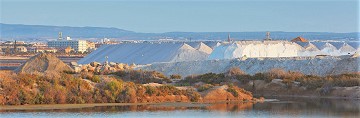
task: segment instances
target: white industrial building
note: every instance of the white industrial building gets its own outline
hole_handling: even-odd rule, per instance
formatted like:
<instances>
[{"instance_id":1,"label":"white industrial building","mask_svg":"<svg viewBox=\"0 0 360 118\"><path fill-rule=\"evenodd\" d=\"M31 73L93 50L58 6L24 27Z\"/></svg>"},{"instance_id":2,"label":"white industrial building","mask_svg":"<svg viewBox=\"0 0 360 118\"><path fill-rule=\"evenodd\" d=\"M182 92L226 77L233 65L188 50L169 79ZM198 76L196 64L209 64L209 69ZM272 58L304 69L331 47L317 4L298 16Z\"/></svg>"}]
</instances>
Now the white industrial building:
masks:
<instances>
[{"instance_id":1,"label":"white industrial building","mask_svg":"<svg viewBox=\"0 0 360 118\"><path fill-rule=\"evenodd\" d=\"M87 41L85 40L73 40L69 37L66 37L65 41L62 37L62 33L60 31L58 40L54 41L49 41L48 43L48 47L53 47L59 49L64 49L69 46L73 49L78 52L83 52L87 51Z\"/></svg>"}]
</instances>

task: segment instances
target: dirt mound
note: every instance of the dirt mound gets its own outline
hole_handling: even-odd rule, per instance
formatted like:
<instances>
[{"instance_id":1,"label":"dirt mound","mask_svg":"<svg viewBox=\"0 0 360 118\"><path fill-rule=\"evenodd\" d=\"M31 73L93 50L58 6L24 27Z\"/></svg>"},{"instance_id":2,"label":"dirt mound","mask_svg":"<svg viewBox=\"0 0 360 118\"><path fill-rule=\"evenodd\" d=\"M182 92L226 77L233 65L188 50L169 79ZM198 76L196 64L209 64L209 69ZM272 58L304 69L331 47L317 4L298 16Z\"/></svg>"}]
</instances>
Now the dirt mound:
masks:
<instances>
[{"instance_id":1,"label":"dirt mound","mask_svg":"<svg viewBox=\"0 0 360 118\"><path fill-rule=\"evenodd\" d=\"M35 73L39 72L41 73L54 71L54 72L73 71L73 69L63 62L58 58L54 55L49 53L43 53L36 55L33 57L32 57L25 63L17 69L16 68L15 72L20 73Z\"/></svg>"},{"instance_id":2,"label":"dirt mound","mask_svg":"<svg viewBox=\"0 0 360 118\"><path fill-rule=\"evenodd\" d=\"M224 85L222 86L220 86L214 87L206 91L202 92L201 93L202 98L203 96L203 101L206 102L226 101L241 101L252 100L253 98L252 94L242 89L235 87L237 88L232 87L232 88L227 87L229 86ZM235 91L236 93L236 95L235 95L228 90L232 89L234 93Z\"/></svg>"}]
</instances>

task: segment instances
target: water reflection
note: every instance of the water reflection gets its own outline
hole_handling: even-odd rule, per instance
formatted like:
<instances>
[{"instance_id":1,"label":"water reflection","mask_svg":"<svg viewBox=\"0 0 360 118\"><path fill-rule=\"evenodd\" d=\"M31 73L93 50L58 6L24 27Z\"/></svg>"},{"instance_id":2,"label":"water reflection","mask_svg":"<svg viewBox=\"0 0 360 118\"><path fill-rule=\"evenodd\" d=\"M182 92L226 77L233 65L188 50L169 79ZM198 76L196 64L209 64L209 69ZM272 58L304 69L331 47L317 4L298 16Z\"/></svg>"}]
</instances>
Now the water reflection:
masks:
<instances>
[{"instance_id":1,"label":"water reflection","mask_svg":"<svg viewBox=\"0 0 360 118\"><path fill-rule=\"evenodd\" d=\"M281 100L280 101L274 102L268 102L260 104L255 104L253 105L253 109L260 110L267 110L276 111L277 114L307 114L311 115L312 114L316 114L334 116L360 116L360 101L358 100L354 100L334 99L330 99L308 98L277 98Z\"/></svg>"},{"instance_id":2,"label":"water reflection","mask_svg":"<svg viewBox=\"0 0 360 118\"><path fill-rule=\"evenodd\" d=\"M94 107L84 108L64 109L42 110L6 110L0 111L0 115L10 116L15 114L15 116L24 113L30 113L35 116L40 114L45 113L45 115L51 115L65 113L71 116L78 116L109 115L113 115L126 114L132 116L143 115L162 116L167 114L170 115L177 113L182 115L187 114L193 114L204 115L206 116L210 114L217 115L234 116L241 115L251 115L270 116L277 116L281 117L292 116L309 117L307 116L323 117L327 116L342 117L355 117L360 116L360 101L358 100L325 99L283 98L277 98L281 101L276 101L260 103L227 103L205 104L172 103L167 104L145 105L116 106L110 106Z\"/></svg>"}]
</instances>

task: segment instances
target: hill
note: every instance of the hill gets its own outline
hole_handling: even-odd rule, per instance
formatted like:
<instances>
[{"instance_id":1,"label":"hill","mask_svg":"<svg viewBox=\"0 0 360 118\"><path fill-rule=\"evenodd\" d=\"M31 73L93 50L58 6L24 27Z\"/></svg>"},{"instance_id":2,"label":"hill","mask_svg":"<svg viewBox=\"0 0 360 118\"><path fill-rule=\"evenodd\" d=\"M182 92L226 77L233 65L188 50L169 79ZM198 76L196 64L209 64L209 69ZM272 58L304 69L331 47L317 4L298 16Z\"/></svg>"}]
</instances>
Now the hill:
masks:
<instances>
[{"instance_id":1,"label":"hill","mask_svg":"<svg viewBox=\"0 0 360 118\"><path fill-rule=\"evenodd\" d=\"M58 26L53 26L37 25L33 25L11 24L2 24L1 22L1 33L0 33L2 38L57 38L58 34L58 32L63 32L64 35L73 37L84 38L88 38L105 37L103 36L112 37L120 37L124 35L130 34L135 32L120 29L116 28L93 27L80 27Z\"/></svg>"},{"instance_id":2,"label":"hill","mask_svg":"<svg viewBox=\"0 0 360 118\"><path fill-rule=\"evenodd\" d=\"M110 38L132 40L155 40L167 38L179 40L227 40L228 34L230 34L232 39L237 40L261 40L265 38L266 31L254 32L176 32L154 33L142 33L125 30L117 28L95 27L80 27L58 26L32 25L12 24L8 24L0 23L0 36L2 40L21 39L21 40L42 39L39 41L44 41L48 39L53 39L57 38L59 32L63 32L63 36L70 36L74 38L103 38L105 37ZM301 36L304 38L311 40L359 40L360 32L342 33L320 32L293 32L271 31L271 38L281 40L290 40L296 37Z\"/></svg>"}]
</instances>

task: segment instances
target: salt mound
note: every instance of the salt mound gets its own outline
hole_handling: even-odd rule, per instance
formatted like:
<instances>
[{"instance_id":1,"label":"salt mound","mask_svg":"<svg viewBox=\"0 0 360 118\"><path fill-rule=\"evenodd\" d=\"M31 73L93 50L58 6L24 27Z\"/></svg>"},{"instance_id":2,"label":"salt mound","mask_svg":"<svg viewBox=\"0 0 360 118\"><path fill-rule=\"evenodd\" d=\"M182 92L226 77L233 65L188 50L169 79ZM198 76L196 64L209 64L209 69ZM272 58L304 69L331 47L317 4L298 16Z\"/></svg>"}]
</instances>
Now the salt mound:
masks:
<instances>
[{"instance_id":1,"label":"salt mound","mask_svg":"<svg viewBox=\"0 0 360 118\"><path fill-rule=\"evenodd\" d=\"M208 46L205 44L201 42L198 48L196 49L202 52L205 52L207 54L211 54L213 50L214 49L212 49Z\"/></svg>"},{"instance_id":2,"label":"salt mound","mask_svg":"<svg viewBox=\"0 0 360 118\"><path fill-rule=\"evenodd\" d=\"M98 49L88 55L84 58L78 61L79 64L87 64L94 61L101 62L106 61L105 57L108 56L108 61L113 62L132 64L132 63L141 64L149 64L157 62L169 62L186 61L203 60L207 58L208 54L197 50L185 43L180 43L131 43L112 45L103 45Z\"/></svg>"},{"instance_id":3,"label":"salt mound","mask_svg":"<svg viewBox=\"0 0 360 118\"><path fill-rule=\"evenodd\" d=\"M339 49L344 46L345 46L346 43L342 42L329 42L329 43L338 49Z\"/></svg>"},{"instance_id":4,"label":"salt mound","mask_svg":"<svg viewBox=\"0 0 360 118\"><path fill-rule=\"evenodd\" d=\"M216 59L228 59L246 57L293 57L298 56L298 51L302 49L302 47L301 46L291 42L283 41L238 41L238 42L227 44L229 43L224 43L221 45L215 48L208 58L209 60Z\"/></svg>"},{"instance_id":5,"label":"salt mound","mask_svg":"<svg viewBox=\"0 0 360 118\"><path fill-rule=\"evenodd\" d=\"M304 74L309 74L323 76L329 75L333 75L345 73L360 72L360 58L356 53L351 59L349 56L331 57L322 58L310 57L294 57L272 58L249 58L245 60L233 59L211 60L206 60L186 62L162 63L158 63L140 67L134 69L139 69L151 71L156 71L164 73L166 75L179 74L184 77L191 75L203 74L212 72L215 73L222 73L228 71L232 67L238 67L246 73L251 74L255 74L259 72L266 72L274 68L281 68L287 71L293 71L300 72Z\"/></svg>"},{"instance_id":6,"label":"salt mound","mask_svg":"<svg viewBox=\"0 0 360 118\"><path fill-rule=\"evenodd\" d=\"M303 49L298 51L298 56L314 56L319 55L320 51L321 52L314 44L310 43L307 44L307 45L303 47Z\"/></svg>"},{"instance_id":7,"label":"salt mound","mask_svg":"<svg viewBox=\"0 0 360 118\"><path fill-rule=\"evenodd\" d=\"M346 42L348 43L342 42L299 42L277 41L238 41L234 43L224 43L216 47L210 55L208 59L210 60L215 59L229 59L247 57L253 58L264 57L302 57L322 55L336 56L347 55L351 55L360 50L358 43L354 42Z\"/></svg>"},{"instance_id":8,"label":"salt mound","mask_svg":"<svg viewBox=\"0 0 360 118\"><path fill-rule=\"evenodd\" d=\"M356 49L350 46L350 45L346 43L338 50L343 51L351 51L356 50Z\"/></svg>"},{"instance_id":9,"label":"salt mound","mask_svg":"<svg viewBox=\"0 0 360 118\"><path fill-rule=\"evenodd\" d=\"M326 43L320 48L317 49L321 49L321 53L319 54L326 55L339 56L340 54L339 50L337 50L337 48L329 43Z\"/></svg>"},{"instance_id":10,"label":"salt mound","mask_svg":"<svg viewBox=\"0 0 360 118\"><path fill-rule=\"evenodd\" d=\"M323 50L321 49L326 48L326 42L312 42L310 43L314 45L320 50Z\"/></svg>"},{"instance_id":11,"label":"salt mound","mask_svg":"<svg viewBox=\"0 0 360 118\"><path fill-rule=\"evenodd\" d=\"M69 71L73 71L73 69L63 62L58 58L54 55L49 53L42 53L32 57L25 63L17 69L16 68L15 72L20 73L30 73L39 72L41 73L46 72L52 72L50 71L58 72Z\"/></svg>"},{"instance_id":12,"label":"salt mound","mask_svg":"<svg viewBox=\"0 0 360 118\"><path fill-rule=\"evenodd\" d=\"M228 49L230 45L228 44L222 44L224 45L217 46L210 55L209 58L210 59L227 59L232 57L225 57L225 53L227 49ZM228 50L227 52L229 52Z\"/></svg>"},{"instance_id":13,"label":"salt mound","mask_svg":"<svg viewBox=\"0 0 360 118\"><path fill-rule=\"evenodd\" d=\"M208 46L202 42L187 42L186 44L190 45L190 46L199 51L203 52L207 54L211 54L213 50L213 49Z\"/></svg>"},{"instance_id":14,"label":"salt mound","mask_svg":"<svg viewBox=\"0 0 360 118\"><path fill-rule=\"evenodd\" d=\"M185 44L184 44L175 52L176 56L171 58L173 59L172 60L168 62L174 62L189 61L194 60L192 61L199 60L205 60L208 56L209 55L205 53L195 49L189 45Z\"/></svg>"}]
</instances>

